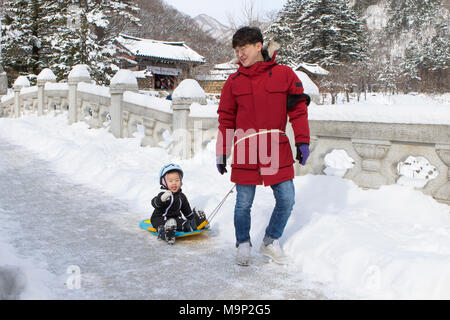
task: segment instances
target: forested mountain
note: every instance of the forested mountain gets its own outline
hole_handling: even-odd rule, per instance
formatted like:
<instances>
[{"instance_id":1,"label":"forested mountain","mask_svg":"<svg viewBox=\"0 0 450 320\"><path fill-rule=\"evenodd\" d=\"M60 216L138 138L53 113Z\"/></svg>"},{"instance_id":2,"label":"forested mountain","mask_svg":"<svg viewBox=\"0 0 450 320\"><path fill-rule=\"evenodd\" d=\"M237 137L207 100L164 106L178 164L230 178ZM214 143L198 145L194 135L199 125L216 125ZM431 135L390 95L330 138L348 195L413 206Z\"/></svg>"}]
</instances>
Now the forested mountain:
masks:
<instances>
[{"instance_id":1,"label":"forested mountain","mask_svg":"<svg viewBox=\"0 0 450 320\"><path fill-rule=\"evenodd\" d=\"M193 18L180 12L175 8L167 4L162 0L134 0L140 9L140 17L142 26L137 29L130 29L129 33L139 37L169 41L183 41L190 47L208 59L206 63L210 66L217 63L221 63L231 59L233 54L230 43L220 41L223 39L215 39L202 30Z\"/></svg>"},{"instance_id":2,"label":"forested mountain","mask_svg":"<svg viewBox=\"0 0 450 320\"><path fill-rule=\"evenodd\" d=\"M449 27L449 11L441 0L300 0L287 0L276 21L266 33L266 37L273 38L281 42L280 59L285 63L294 64L301 62L316 63L333 72L326 85L330 91L349 90L356 87L358 91L376 88L394 92L403 91L448 92L450 88L449 70L450 56Z\"/></svg>"},{"instance_id":3,"label":"forested mountain","mask_svg":"<svg viewBox=\"0 0 450 320\"><path fill-rule=\"evenodd\" d=\"M73 65L83 63L89 66L95 80L100 83L107 83L117 70L118 63L113 42L120 32L134 36L169 41L182 41L205 57L209 65L226 61L231 59L232 51L229 44L220 43L205 33L191 17L181 13L161 0L110 0L106 1L92 0L0 0L3 8L2 13L3 30L2 34L3 64L11 79L16 78L20 74L38 74L43 68L50 67L60 79L66 78Z\"/></svg>"},{"instance_id":4,"label":"forested mountain","mask_svg":"<svg viewBox=\"0 0 450 320\"><path fill-rule=\"evenodd\" d=\"M449 65L450 61L449 20L449 4L444 0L288 0L265 33L266 39L274 38L282 44L278 57L280 62L293 65L302 62L316 63L331 71L331 76L322 85L332 93L355 90L359 92L370 90L398 91L449 92L450 86ZM52 68L60 79L64 78L74 64L83 63L90 65L98 82L105 84L118 67L111 41L120 33L126 33L132 36L171 41L182 41L207 58L208 66L230 60L233 54L229 41L206 34L193 18L158 0L0 0L3 28L2 32L3 62L4 69L14 78L19 74L36 74L46 67Z\"/></svg>"}]
</instances>

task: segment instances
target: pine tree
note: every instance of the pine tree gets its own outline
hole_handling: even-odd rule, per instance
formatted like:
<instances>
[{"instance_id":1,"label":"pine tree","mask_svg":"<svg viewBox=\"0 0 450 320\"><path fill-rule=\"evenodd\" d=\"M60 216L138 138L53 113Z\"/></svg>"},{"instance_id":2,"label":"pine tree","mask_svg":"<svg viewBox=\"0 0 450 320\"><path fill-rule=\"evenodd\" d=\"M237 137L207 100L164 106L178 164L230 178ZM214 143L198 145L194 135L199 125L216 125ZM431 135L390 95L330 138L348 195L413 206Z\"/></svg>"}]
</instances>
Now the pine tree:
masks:
<instances>
[{"instance_id":1,"label":"pine tree","mask_svg":"<svg viewBox=\"0 0 450 320\"><path fill-rule=\"evenodd\" d=\"M108 84L110 79L117 70L119 62L116 56L116 49L113 43L114 40L123 29L131 24L139 24L139 20L136 16L139 9L133 5L132 1L114 0L103 1L95 0L73 0L71 1L66 1L65 7L67 11L67 21L66 25L61 27L58 38L55 42L56 50L52 64L59 78L65 78L73 65L80 64L85 64L89 66L93 77L98 83L104 83Z\"/></svg>"},{"instance_id":2,"label":"pine tree","mask_svg":"<svg viewBox=\"0 0 450 320\"><path fill-rule=\"evenodd\" d=\"M361 63L366 58L367 42L367 31L363 23L350 8L347 0L289 0L282 9L277 22L273 24L266 35L271 36L282 43L282 48L279 52L280 56L279 62L298 64L302 62L315 63L332 72L328 88L334 97L339 90L348 92L355 86L363 82L359 80L355 81L355 75L360 76Z\"/></svg>"},{"instance_id":3,"label":"pine tree","mask_svg":"<svg viewBox=\"0 0 450 320\"><path fill-rule=\"evenodd\" d=\"M288 65L294 65L296 62L296 56L297 54L295 46L295 38L296 36L294 32L300 28L298 21L301 11L301 1L295 0L288 0L279 14L277 19L264 34L266 38L270 38L278 42L282 45L278 51L277 60L281 63Z\"/></svg>"},{"instance_id":4,"label":"pine tree","mask_svg":"<svg viewBox=\"0 0 450 320\"><path fill-rule=\"evenodd\" d=\"M450 57L450 40L448 26L450 16L448 11L439 0L391 0L388 10L390 18L386 27L385 34L386 42L390 43L391 47L406 48L395 52L391 52L391 60L397 61L397 66L401 71L401 78L398 79L399 85L403 91L447 91L450 87L448 80Z\"/></svg>"},{"instance_id":5,"label":"pine tree","mask_svg":"<svg viewBox=\"0 0 450 320\"><path fill-rule=\"evenodd\" d=\"M364 45L365 31L363 24L349 7L346 0L326 0L316 1L310 0L304 2L305 13L302 17L302 22L299 37L296 37L297 46L299 50L301 60L307 62L317 63L326 68L331 68L353 63L362 59L365 51Z\"/></svg>"},{"instance_id":6,"label":"pine tree","mask_svg":"<svg viewBox=\"0 0 450 320\"><path fill-rule=\"evenodd\" d=\"M54 11L47 9L52 6L53 1L49 0L20 0L18 1L8 1L5 3L6 9L3 22L7 31L2 43L3 47L3 56L5 69L9 72L28 74L26 73L37 74L47 66L47 62L52 50L51 46L52 42L60 16L56 15Z\"/></svg>"}]
</instances>

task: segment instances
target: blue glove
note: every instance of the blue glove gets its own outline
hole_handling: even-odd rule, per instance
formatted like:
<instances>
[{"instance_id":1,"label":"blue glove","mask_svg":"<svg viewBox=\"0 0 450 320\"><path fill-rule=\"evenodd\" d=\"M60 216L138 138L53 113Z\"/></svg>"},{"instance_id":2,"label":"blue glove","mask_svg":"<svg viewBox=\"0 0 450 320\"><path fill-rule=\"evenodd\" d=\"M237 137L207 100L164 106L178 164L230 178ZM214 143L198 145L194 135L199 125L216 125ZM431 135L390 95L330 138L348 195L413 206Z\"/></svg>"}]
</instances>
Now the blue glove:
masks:
<instances>
[{"instance_id":1,"label":"blue glove","mask_svg":"<svg viewBox=\"0 0 450 320\"><path fill-rule=\"evenodd\" d=\"M310 154L309 144L303 143L297 143L296 145L297 149L297 153L296 158L299 162L300 164L304 166Z\"/></svg>"},{"instance_id":2,"label":"blue glove","mask_svg":"<svg viewBox=\"0 0 450 320\"><path fill-rule=\"evenodd\" d=\"M216 165L217 169L222 176L226 171L227 173L226 164L226 155L217 155L216 158Z\"/></svg>"}]
</instances>

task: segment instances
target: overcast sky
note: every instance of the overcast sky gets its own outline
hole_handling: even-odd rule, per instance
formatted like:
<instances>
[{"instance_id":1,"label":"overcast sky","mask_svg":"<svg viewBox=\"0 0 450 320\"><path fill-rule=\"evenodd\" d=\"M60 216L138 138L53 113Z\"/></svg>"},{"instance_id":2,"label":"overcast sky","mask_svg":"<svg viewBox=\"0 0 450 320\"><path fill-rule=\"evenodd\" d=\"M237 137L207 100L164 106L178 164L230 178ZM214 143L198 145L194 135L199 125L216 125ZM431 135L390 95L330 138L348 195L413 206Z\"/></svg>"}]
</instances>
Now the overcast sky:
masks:
<instances>
[{"instance_id":1,"label":"overcast sky","mask_svg":"<svg viewBox=\"0 0 450 320\"><path fill-rule=\"evenodd\" d=\"M223 24L228 25L229 21L227 17L228 14L235 16L235 20L239 20L242 15L242 7L246 2L249 3L253 2L255 5L257 10L262 13L275 10L280 10L286 1L286 0L163 0L177 9L177 10L189 15L193 18L198 15L204 13L214 18Z\"/></svg>"}]
</instances>

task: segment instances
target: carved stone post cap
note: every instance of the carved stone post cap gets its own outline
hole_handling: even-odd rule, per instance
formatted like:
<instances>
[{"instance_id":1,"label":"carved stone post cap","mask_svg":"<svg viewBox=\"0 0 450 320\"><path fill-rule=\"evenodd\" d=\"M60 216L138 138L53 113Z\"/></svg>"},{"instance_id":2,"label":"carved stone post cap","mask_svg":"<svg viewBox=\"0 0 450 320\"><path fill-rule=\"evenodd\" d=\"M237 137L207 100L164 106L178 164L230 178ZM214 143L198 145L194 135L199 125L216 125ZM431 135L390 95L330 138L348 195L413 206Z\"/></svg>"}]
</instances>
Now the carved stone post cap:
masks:
<instances>
[{"instance_id":1,"label":"carved stone post cap","mask_svg":"<svg viewBox=\"0 0 450 320\"><path fill-rule=\"evenodd\" d=\"M25 76L19 76L16 80L13 85L14 90L19 90L24 87L30 87L30 83L27 77Z\"/></svg>"},{"instance_id":2,"label":"carved stone post cap","mask_svg":"<svg viewBox=\"0 0 450 320\"><path fill-rule=\"evenodd\" d=\"M206 106L206 95L204 91L196 80L192 79L186 79L181 82L174 91L172 95L172 105L186 105L190 106L190 104L194 103L198 103Z\"/></svg>"},{"instance_id":3,"label":"carved stone post cap","mask_svg":"<svg viewBox=\"0 0 450 320\"><path fill-rule=\"evenodd\" d=\"M138 85L136 77L132 71L130 70L124 69L120 69L114 76L111 80L110 85L110 90L111 94L115 94L113 93L119 94L124 92L125 91L132 91L137 92L138 90Z\"/></svg>"},{"instance_id":4,"label":"carved stone post cap","mask_svg":"<svg viewBox=\"0 0 450 320\"><path fill-rule=\"evenodd\" d=\"M68 76L68 82L69 84L73 83L72 84L80 82L90 82L91 80L90 74L89 71L88 66L84 64L79 64L74 66Z\"/></svg>"},{"instance_id":5,"label":"carved stone post cap","mask_svg":"<svg viewBox=\"0 0 450 320\"><path fill-rule=\"evenodd\" d=\"M57 79L55 75L50 68L46 68L42 70L37 77L37 82L38 84L42 84L46 82L56 82Z\"/></svg>"}]
</instances>

